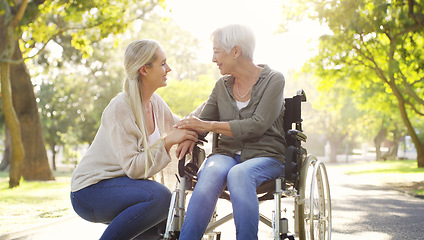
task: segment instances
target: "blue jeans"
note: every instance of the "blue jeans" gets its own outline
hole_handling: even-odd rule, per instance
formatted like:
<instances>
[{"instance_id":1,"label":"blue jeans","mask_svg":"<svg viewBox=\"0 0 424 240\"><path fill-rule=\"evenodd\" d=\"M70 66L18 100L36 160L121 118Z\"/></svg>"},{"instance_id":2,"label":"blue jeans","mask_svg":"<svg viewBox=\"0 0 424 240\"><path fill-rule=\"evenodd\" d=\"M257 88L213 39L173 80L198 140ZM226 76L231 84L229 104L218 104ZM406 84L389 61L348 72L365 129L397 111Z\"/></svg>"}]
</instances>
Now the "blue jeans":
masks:
<instances>
[{"instance_id":1,"label":"blue jeans","mask_svg":"<svg viewBox=\"0 0 424 240\"><path fill-rule=\"evenodd\" d=\"M240 158L238 154L234 158L222 155L211 155L205 162L199 172L199 180L195 187L187 209L187 214L181 230L180 240L186 240L190 239L197 240L201 239L213 214L218 199L227 184L231 197L237 239L241 240L258 239L259 209L259 204L256 192L257 187L267 180L273 179L284 176L284 164L274 158L264 157L254 158L240 163Z\"/></svg>"},{"instance_id":2,"label":"blue jeans","mask_svg":"<svg viewBox=\"0 0 424 240\"><path fill-rule=\"evenodd\" d=\"M163 185L157 182L149 180L136 180L125 177L120 177L112 179L105 180L75 192L71 192L71 202L76 213L81 217L91 222L96 222L108 224L108 226L101 237L100 240L113 239L120 239L124 240L136 238L139 239L158 239L160 228L165 226L171 197L171 192Z\"/></svg>"}]
</instances>

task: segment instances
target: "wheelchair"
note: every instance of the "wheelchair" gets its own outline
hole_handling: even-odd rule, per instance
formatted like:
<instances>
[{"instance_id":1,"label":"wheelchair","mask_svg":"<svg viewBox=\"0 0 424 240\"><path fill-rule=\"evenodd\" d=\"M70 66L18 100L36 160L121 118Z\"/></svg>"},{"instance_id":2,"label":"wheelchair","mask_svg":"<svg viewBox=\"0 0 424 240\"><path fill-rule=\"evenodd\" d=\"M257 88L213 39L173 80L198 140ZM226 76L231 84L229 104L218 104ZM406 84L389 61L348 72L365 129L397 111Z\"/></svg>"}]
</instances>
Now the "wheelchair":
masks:
<instances>
[{"instance_id":1,"label":"wheelchair","mask_svg":"<svg viewBox=\"0 0 424 240\"><path fill-rule=\"evenodd\" d=\"M307 154L307 150L301 146L301 142L306 142L307 137L302 131L301 102L306 102L306 96L304 90L298 90L294 97L285 99L284 130L286 134L287 147L285 165L285 176L262 184L257 190L258 198L260 204L268 200L274 200L274 208L272 212L272 220L260 213L260 221L272 229L274 240L281 240L285 239L294 240L330 240L332 224L330 191L327 172L324 164L313 155ZM164 238L170 240L178 239L181 228L184 221L186 205L186 198L188 193L193 190L197 181L197 172L199 167L205 159L205 151L200 147L201 141L194 150L190 160L179 160L178 167L177 185L172 195ZM214 231L217 227L232 219L234 215L230 214L217 220L217 214L214 214L206 230L203 239L221 239L221 233ZM289 233L288 218L282 216L281 199L287 197L294 197L294 209L293 213L294 227L293 233ZM225 189L220 198L230 200L230 195ZM213 134L213 148L217 143L218 135Z\"/></svg>"}]
</instances>

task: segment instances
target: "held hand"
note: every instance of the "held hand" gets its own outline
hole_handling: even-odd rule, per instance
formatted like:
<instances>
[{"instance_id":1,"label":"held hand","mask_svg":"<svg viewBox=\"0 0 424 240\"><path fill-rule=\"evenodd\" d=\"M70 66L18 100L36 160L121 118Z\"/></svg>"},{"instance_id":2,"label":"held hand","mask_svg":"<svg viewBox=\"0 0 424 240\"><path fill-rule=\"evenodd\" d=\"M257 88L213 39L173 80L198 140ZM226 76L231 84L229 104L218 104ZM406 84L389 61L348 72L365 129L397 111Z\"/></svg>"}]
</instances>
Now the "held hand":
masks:
<instances>
[{"instance_id":1,"label":"held hand","mask_svg":"<svg viewBox=\"0 0 424 240\"><path fill-rule=\"evenodd\" d=\"M175 144L178 144L184 141L189 140L195 142L198 140L198 136L196 132L191 130L186 129L182 129L174 128L165 138L164 136L165 147L169 153L169 149Z\"/></svg>"},{"instance_id":2,"label":"held hand","mask_svg":"<svg viewBox=\"0 0 424 240\"><path fill-rule=\"evenodd\" d=\"M195 117L192 117L188 118L184 118L173 127L175 127L181 129L190 129L198 132L199 133L209 132L210 130L210 122L201 120L199 118Z\"/></svg>"},{"instance_id":3,"label":"held hand","mask_svg":"<svg viewBox=\"0 0 424 240\"><path fill-rule=\"evenodd\" d=\"M181 160L184 156L187 153L192 154L194 147L196 143L196 142L190 140L186 140L186 141L181 142L178 146L176 150L176 155L178 158L178 160Z\"/></svg>"}]
</instances>

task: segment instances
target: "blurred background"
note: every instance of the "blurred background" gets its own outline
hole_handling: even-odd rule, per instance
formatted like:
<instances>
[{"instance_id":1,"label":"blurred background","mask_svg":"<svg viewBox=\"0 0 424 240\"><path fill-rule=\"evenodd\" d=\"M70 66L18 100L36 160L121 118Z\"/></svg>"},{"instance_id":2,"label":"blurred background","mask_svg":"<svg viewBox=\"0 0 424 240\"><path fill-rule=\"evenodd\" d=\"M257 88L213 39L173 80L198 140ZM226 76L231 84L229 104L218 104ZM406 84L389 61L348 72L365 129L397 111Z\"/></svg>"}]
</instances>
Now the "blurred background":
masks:
<instances>
[{"instance_id":1,"label":"blurred background","mask_svg":"<svg viewBox=\"0 0 424 240\"><path fill-rule=\"evenodd\" d=\"M391 188L406 187L417 190L414 194L424 196L424 5L424 1L412 0L149 0L3 0L0 4L0 67L1 80L0 109L0 239L10 239L35 232L22 233L21 229L48 226L56 219L65 221L65 229L73 231L66 219L84 221L77 217L70 206L69 195L71 174L92 141L100 124L101 114L111 99L121 91L124 78L123 57L126 46L136 39L152 38L159 41L167 54L167 61L173 70L168 75L168 86L157 90L175 114L184 117L206 100L220 74L212 60L212 47L209 35L218 27L233 23L249 25L256 34L255 64L267 64L272 68L283 73L286 81L285 96L292 97L300 88L306 92L307 102L302 104L303 128L308 137L305 147L339 172L338 166L348 163L346 169L353 171L351 163L365 161L359 172L371 174L361 177L369 182L382 174ZM167 172L167 187L175 187L176 163L170 163ZM344 219L345 212L335 210L335 216ZM96 231L89 225L89 231L98 236L103 230ZM345 231L342 224L338 232ZM369 225L365 224L366 231L370 231ZM52 229L61 230L55 224Z\"/></svg>"},{"instance_id":2,"label":"blurred background","mask_svg":"<svg viewBox=\"0 0 424 240\"><path fill-rule=\"evenodd\" d=\"M149 0L145 1L125 0L74 0L70 1L48 0L4 0L0 10L0 43L1 80L0 139L1 171L10 171L10 187L18 186L21 177L26 180L54 180L53 171L62 166L75 167L95 136L103 109L121 89L125 73L123 69L123 53L128 43L136 39L151 38L159 41L167 54L169 64L173 70L169 75L168 86L158 91L174 112L181 117L185 116L206 100L220 74L211 60L212 54L210 35L217 27L232 23L242 23L250 26L256 34L257 44L254 60L257 64L264 63L284 74L286 79L285 97L293 97L298 89L304 89L308 100L303 106L304 130L308 137L306 148L329 162L348 162L352 159L359 158L375 160L417 159L417 167L424 167L424 71L424 58L422 54L424 47L424 3L412 0L372 0L318 1L296 0L230 0Z\"/></svg>"}]
</instances>

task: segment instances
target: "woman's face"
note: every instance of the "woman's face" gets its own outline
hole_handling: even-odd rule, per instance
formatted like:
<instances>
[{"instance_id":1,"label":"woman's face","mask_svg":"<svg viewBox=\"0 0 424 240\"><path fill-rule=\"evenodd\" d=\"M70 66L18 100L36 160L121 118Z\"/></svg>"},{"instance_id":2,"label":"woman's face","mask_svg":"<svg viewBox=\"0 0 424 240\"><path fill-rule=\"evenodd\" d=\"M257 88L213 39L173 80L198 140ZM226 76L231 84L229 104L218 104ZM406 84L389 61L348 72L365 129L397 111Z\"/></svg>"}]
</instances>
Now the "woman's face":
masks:
<instances>
[{"instance_id":1,"label":"woman's face","mask_svg":"<svg viewBox=\"0 0 424 240\"><path fill-rule=\"evenodd\" d=\"M167 82L167 73L171 71L172 70L169 66L166 61L166 55L164 51L161 47L159 47L156 52L156 60L148 66L142 66L144 67L146 72L146 76L144 77L143 78L143 84L145 84L156 89L167 85L166 80Z\"/></svg>"},{"instance_id":2,"label":"woman's face","mask_svg":"<svg viewBox=\"0 0 424 240\"><path fill-rule=\"evenodd\" d=\"M219 45L218 41L214 39L213 42L213 55L212 62L216 63L222 75L227 75L227 74L231 75L232 70L235 63L234 58L235 57L232 57L231 53L232 52L228 53Z\"/></svg>"}]
</instances>

